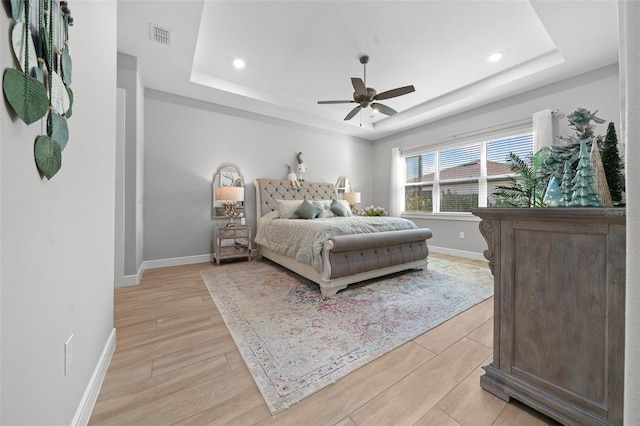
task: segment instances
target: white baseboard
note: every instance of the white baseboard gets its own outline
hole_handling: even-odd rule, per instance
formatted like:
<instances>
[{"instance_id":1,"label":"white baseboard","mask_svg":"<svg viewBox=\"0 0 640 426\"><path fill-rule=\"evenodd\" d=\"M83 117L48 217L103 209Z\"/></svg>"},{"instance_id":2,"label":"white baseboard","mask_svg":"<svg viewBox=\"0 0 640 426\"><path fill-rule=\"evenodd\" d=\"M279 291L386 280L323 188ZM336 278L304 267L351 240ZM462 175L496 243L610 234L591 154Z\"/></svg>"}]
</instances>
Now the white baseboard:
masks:
<instances>
[{"instance_id":1,"label":"white baseboard","mask_svg":"<svg viewBox=\"0 0 640 426\"><path fill-rule=\"evenodd\" d=\"M429 245L428 247L431 252L437 253L444 254L461 257L476 260L487 261L487 260L482 253L479 253L467 251L434 246Z\"/></svg>"},{"instance_id":2,"label":"white baseboard","mask_svg":"<svg viewBox=\"0 0 640 426\"><path fill-rule=\"evenodd\" d=\"M140 283L144 270L144 261L140 266L137 274L133 275L126 275L121 277L115 284L115 288L137 285Z\"/></svg>"},{"instance_id":3,"label":"white baseboard","mask_svg":"<svg viewBox=\"0 0 640 426\"><path fill-rule=\"evenodd\" d=\"M212 254L205 254L199 255L164 259L152 260L148 260L143 262L143 270L165 267L171 266L175 266L199 263L206 263L212 261Z\"/></svg>"},{"instance_id":4,"label":"white baseboard","mask_svg":"<svg viewBox=\"0 0 640 426\"><path fill-rule=\"evenodd\" d=\"M101 387L105 377L109 365L116 347L116 329L113 328L108 338L104 348L81 400L71 423L72 426L83 426L88 424L92 411L94 407Z\"/></svg>"},{"instance_id":5,"label":"white baseboard","mask_svg":"<svg viewBox=\"0 0 640 426\"><path fill-rule=\"evenodd\" d=\"M202 254L204 255L199 255L153 260L148 260L144 261L141 267L141 270L137 276L127 276L138 280L127 285L134 285L139 283L143 270L158 268L191 264L213 262L212 254ZM438 253L452 255L477 260L486 260L482 253L466 251L434 246L429 245L429 250Z\"/></svg>"}]
</instances>

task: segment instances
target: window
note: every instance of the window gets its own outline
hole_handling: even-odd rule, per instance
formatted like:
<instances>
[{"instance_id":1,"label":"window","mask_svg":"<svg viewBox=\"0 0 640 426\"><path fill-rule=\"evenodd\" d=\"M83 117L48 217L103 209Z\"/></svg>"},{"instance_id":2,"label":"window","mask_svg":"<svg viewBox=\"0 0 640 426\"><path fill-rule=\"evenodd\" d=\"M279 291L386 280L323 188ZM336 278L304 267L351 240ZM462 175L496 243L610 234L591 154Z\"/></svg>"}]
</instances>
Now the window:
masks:
<instances>
[{"instance_id":1,"label":"window","mask_svg":"<svg viewBox=\"0 0 640 426\"><path fill-rule=\"evenodd\" d=\"M508 154L513 151L521 158L527 158L533 147L532 133L523 133L505 137L449 147L434 151L428 151L404 157L405 172L404 193L405 199L404 208L406 212L447 213L469 212L469 208L482 207L499 207L499 203L493 195L496 186L508 184L512 174L507 161Z\"/></svg>"}]
</instances>

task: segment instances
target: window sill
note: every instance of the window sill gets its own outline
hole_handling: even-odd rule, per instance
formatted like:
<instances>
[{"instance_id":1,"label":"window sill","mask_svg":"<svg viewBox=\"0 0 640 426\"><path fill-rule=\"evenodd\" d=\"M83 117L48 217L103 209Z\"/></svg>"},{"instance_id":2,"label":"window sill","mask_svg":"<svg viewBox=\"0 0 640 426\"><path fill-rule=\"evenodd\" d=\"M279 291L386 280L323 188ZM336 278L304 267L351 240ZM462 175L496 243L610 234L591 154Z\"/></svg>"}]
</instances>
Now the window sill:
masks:
<instances>
[{"instance_id":1,"label":"window sill","mask_svg":"<svg viewBox=\"0 0 640 426\"><path fill-rule=\"evenodd\" d=\"M438 220L457 221L476 222L480 222L480 218L470 213L418 213L402 212L401 215L402 218L413 219Z\"/></svg>"}]
</instances>

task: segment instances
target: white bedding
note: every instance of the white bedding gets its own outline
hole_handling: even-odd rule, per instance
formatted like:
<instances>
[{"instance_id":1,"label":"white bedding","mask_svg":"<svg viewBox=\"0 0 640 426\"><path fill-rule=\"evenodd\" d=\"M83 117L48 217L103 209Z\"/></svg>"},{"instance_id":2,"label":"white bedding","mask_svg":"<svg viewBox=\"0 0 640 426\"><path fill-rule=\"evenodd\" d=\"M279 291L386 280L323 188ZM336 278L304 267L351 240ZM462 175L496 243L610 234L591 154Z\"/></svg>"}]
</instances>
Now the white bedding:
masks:
<instances>
[{"instance_id":1,"label":"white bedding","mask_svg":"<svg viewBox=\"0 0 640 426\"><path fill-rule=\"evenodd\" d=\"M255 240L257 244L267 247L277 253L293 258L297 261L311 265L316 271L321 272L322 266L321 254L324 243L329 237L340 235L368 233L384 231L411 229L418 228L414 223L406 219L391 217L360 216L323 218L307 220L303 219L281 219L278 211L274 211L259 219Z\"/></svg>"}]
</instances>

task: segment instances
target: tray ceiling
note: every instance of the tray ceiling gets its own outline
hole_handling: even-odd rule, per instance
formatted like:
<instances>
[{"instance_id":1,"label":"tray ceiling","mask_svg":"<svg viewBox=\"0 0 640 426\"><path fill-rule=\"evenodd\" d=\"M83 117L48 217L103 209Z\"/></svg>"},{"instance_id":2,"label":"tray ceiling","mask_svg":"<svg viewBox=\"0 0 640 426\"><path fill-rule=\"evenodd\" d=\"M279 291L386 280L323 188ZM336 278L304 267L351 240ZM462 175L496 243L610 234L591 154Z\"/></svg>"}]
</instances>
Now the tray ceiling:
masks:
<instances>
[{"instance_id":1,"label":"tray ceiling","mask_svg":"<svg viewBox=\"0 0 640 426\"><path fill-rule=\"evenodd\" d=\"M146 87L319 128L373 140L472 108L612 64L617 62L617 2L608 0L540 1L511 0L385 1L122 1L118 1L118 51L138 58L140 72ZM348 122L342 121L354 104L318 105L319 100L352 99L351 77L363 77L363 68L358 59L363 53L370 56L367 72L367 85L380 92L413 83L416 92L382 102L400 113L389 117L373 113L369 107ZM152 24L170 31L170 43L161 43L152 40ZM502 60L490 63L486 58L495 51L503 52ZM234 59L242 59L246 65L242 70L234 67Z\"/></svg>"}]
</instances>

